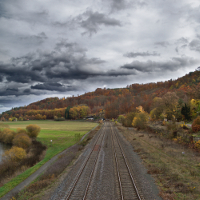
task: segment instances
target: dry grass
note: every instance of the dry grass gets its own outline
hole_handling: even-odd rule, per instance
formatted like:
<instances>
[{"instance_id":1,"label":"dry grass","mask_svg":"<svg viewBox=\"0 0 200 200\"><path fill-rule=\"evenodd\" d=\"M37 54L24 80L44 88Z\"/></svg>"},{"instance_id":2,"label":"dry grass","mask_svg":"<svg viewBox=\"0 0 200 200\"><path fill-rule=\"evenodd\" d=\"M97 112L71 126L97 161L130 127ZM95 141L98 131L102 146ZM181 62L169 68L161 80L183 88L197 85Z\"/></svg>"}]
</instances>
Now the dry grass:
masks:
<instances>
[{"instance_id":1,"label":"dry grass","mask_svg":"<svg viewBox=\"0 0 200 200\"><path fill-rule=\"evenodd\" d=\"M194 151L174 142L159 135L153 134L146 131L137 131L136 129L130 130L118 124L118 128L121 132L126 138L133 146L135 150L141 157L148 171L154 178L155 176L156 182L160 189L160 196L165 200L169 199L184 200L193 200L200 199L200 167L198 167L200 162L200 153ZM141 135L145 135L142 138Z\"/></svg>"}]
</instances>

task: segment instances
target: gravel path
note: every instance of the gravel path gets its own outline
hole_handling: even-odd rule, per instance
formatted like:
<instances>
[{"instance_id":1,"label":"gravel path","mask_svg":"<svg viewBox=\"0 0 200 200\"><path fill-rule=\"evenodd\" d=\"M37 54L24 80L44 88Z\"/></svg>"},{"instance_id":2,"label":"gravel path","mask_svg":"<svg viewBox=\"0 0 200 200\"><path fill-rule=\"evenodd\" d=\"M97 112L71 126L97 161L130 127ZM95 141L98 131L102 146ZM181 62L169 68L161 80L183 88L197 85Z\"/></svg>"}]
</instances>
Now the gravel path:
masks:
<instances>
[{"instance_id":1,"label":"gravel path","mask_svg":"<svg viewBox=\"0 0 200 200\"><path fill-rule=\"evenodd\" d=\"M52 194L50 199L53 200L69 199L73 199L80 200L78 199L99 200L114 200L121 199L120 193L124 192L124 199L137 199L135 192L131 183L131 179L127 175L127 170L126 166L123 162L122 154L120 151L119 146L115 138L112 143L113 134L115 133L122 148L126 158L127 162L130 166L130 171L135 180L141 199L152 200L158 200L162 199L158 195L158 190L154 183L153 179L146 171L139 156L134 152L132 147L119 132L117 128L112 126L113 124L106 122L104 125L86 147L83 153L79 158L74 165L71 170L60 185ZM114 156L114 151L116 152L117 156L116 156L119 161L119 173L117 171L116 159ZM121 177L122 183L122 188L120 191L120 185L118 179L118 173ZM113 130L111 132L111 126ZM73 186L75 186L73 190Z\"/></svg>"}]
</instances>

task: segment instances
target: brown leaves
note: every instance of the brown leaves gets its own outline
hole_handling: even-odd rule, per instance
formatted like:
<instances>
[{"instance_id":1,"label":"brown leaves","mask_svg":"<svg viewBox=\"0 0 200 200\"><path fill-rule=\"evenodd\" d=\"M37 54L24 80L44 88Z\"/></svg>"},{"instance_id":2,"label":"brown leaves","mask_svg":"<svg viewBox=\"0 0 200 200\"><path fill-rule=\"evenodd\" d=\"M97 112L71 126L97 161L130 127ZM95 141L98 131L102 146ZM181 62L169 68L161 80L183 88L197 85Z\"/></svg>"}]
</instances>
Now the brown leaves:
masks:
<instances>
[{"instance_id":1,"label":"brown leaves","mask_svg":"<svg viewBox=\"0 0 200 200\"><path fill-rule=\"evenodd\" d=\"M36 125L31 124L26 127L26 128L28 136L32 138L36 138L38 135L40 131L41 130L39 126L37 125Z\"/></svg>"}]
</instances>

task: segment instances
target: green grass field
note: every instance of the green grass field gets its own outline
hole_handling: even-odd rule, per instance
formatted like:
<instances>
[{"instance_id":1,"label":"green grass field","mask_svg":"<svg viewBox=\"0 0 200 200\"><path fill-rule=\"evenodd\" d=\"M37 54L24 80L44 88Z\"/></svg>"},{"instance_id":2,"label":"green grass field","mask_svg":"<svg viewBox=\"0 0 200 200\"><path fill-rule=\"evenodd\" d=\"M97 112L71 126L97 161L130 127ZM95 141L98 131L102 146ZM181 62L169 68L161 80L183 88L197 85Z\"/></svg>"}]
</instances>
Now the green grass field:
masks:
<instances>
[{"instance_id":1,"label":"green grass field","mask_svg":"<svg viewBox=\"0 0 200 200\"><path fill-rule=\"evenodd\" d=\"M82 136L88 132L93 128L99 124L96 123L80 121L59 121L37 120L39 121L33 120L35 121L28 121L8 122L4 122L4 124L9 125L9 128L15 130L18 128L23 128L25 129L27 125L32 124L36 124L41 127L41 130L37 138L38 141L40 141L48 147L47 151L46 152L45 158L37 164L18 176L14 178L9 182L4 185L5 186L0 187L0 198L24 180L54 156L65 149L75 144L77 141L76 135L79 134ZM50 141L50 140L52 140L52 145Z\"/></svg>"}]
</instances>

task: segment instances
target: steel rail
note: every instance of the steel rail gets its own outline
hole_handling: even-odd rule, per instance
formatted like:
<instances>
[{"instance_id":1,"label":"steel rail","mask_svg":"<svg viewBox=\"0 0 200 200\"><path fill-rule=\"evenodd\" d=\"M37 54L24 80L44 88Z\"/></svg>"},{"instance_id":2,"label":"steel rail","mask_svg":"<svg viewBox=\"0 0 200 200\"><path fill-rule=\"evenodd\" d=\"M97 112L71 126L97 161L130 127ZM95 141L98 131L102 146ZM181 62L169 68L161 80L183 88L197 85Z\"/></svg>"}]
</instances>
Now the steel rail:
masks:
<instances>
[{"instance_id":1,"label":"steel rail","mask_svg":"<svg viewBox=\"0 0 200 200\"><path fill-rule=\"evenodd\" d=\"M67 197L64 197L65 200L69 200L75 188L75 187L81 176L90 158L90 156L91 156L98 141L101 135L101 133L99 133L99 135L96 141L95 140L95 144L94 144L92 149L86 160L83 164L80 171L79 172L75 178L75 180L68 194L67 193ZM89 187L91 180L91 178L93 174L99 155L99 151L100 153L101 148L99 148L97 156L96 156L94 167L90 175L90 178L87 186L85 191L83 199L85 199L87 195L87 191ZM101 144L105 135L105 131L102 137L102 139L100 143ZM104 131L105 127L104 125L103 128L101 131L101 132Z\"/></svg>"},{"instance_id":2,"label":"steel rail","mask_svg":"<svg viewBox=\"0 0 200 200\"><path fill-rule=\"evenodd\" d=\"M116 167L118 179L120 190L121 199L124 200L123 192L122 187L121 179L119 171L118 161L115 149L113 135L112 133L111 135L113 148L116 165ZM111 131L113 134L112 126L111 124Z\"/></svg>"},{"instance_id":3,"label":"steel rail","mask_svg":"<svg viewBox=\"0 0 200 200\"><path fill-rule=\"evenodd\" d=\"M141 198L137 188L133 177L129 166L128 162L124 153L124 152L123 148L122 148L117 135L113 130L113 128L111 124L111 128L113 135L115 135L117 142L119 146L125 162L127 168L130 176L131 178L132 183L134 187L134 189L136 193L138 199L141 200L143 199ZM121 192L123 192L122 188L120 188ZM120 181L120 185L122 185L121 183ZM124 199L123 195L122 198L123 199ZM118 174L120 174L119 171ZM114 145L114 140L113 143Z\"/></svg>"}]
</instances>

